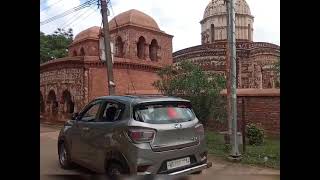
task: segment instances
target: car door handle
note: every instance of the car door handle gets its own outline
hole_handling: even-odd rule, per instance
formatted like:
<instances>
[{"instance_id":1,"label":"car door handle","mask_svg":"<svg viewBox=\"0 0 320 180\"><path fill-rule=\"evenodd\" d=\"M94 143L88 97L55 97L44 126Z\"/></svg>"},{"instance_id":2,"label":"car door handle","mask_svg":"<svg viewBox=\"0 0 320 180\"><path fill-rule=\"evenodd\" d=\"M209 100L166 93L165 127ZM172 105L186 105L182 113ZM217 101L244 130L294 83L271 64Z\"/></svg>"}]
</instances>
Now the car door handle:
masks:
<instances>
[{"instance_id":1,"label":"car door handle","mask_svg":"<svg viewBox=\"0 0 320 180\"><path fill-rule=\"evenodd\" d=\"M87 127L83 127L82 130L87 131L90 129Z\"/></svg>"}]
</instances>

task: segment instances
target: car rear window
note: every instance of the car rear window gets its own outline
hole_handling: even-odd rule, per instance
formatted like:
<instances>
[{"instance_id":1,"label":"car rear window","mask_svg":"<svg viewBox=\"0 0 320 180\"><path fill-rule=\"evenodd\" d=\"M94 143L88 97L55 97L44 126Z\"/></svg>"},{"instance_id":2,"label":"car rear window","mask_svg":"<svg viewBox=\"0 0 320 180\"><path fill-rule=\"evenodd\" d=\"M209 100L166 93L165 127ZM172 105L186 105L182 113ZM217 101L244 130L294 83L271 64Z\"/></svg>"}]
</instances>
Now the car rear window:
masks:
<instances>
[{"instance_id":1,"label":"car rear window","mask_svg":"<svg viewBox=\"0 0 320 180\"><path fill-rule=\"evenodd\" d=\"M193 120L195 117L194 113L190 104L191 103L183 102L159 102L157 103L140 104L135 107L134 108L134 118L135 120L153 124L166 124L184 122Z\"/></svg>"}]
</instances>

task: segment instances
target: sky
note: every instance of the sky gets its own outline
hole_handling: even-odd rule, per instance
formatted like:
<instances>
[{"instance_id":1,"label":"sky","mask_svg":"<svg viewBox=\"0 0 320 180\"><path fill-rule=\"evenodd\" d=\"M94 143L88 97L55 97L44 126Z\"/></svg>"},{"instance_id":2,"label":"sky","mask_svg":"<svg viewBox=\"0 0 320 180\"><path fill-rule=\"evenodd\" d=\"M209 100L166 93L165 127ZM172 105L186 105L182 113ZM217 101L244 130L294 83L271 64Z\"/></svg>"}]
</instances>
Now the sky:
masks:
<instances>
[{"instance_id":1,"label":"sky","mask_svg":"<svg viewBox=\"0 0 320 180\"><path fill-rule=\"evenodd\" d=\"M173 51L180 50L189 47L199 45L201 44L201 30L200 21L202 20L204 11L210 0L111 0L111 4L109 20L119 13L132 9L136 9L149 15L155 19L161 30L165 31L168 34L173 35ZM246 0L254 17L254 22L253 26L254 30L253 39L256 42L268 42L280 45L280 0ZM58 28L72 28L75 35L88 28L94 26L101 26L101 15L96 3L90 7L81 10L59 19L43 25L40 25L40 30L47 34L51 34ZM40 0L40 22L64 12L85 2L85 0Z\"/></svg>"}]
</instances>

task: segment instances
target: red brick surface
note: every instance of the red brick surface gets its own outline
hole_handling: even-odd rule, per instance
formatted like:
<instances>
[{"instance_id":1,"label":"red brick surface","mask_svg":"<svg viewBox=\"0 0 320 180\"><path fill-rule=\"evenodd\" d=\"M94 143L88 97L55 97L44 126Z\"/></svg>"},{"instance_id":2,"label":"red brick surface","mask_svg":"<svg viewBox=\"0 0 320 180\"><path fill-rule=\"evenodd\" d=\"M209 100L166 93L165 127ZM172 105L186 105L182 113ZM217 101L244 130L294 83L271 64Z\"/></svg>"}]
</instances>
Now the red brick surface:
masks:
<instances>
[{"instance_id":1,"label":"red brick surface","mask_svg":"<svg viewBox=\"0 0 320 180\"><path fill-rule=\"evenodd\" d=\"M135 69L128 69L124 68L122 69L115 69L114 74L114 79L116 83L116 94L119 95L132 94L142 92L153 92L156 90L152 85L153 82L159 79L159 78L155 72L151 72ZM89 100L99 96L103 96L108 95L107 80L107 75L106 68L102 67L98 68L89 68Z\"/></svg>"},{"instance_id":2,"label":"red brick surface","mask_svg":"<svg viewBox=\"0 0 320 180\"><path fill-rule=\"evenodd\" d=\"M104 96L108 95L107 75L105 63L100 62L100 52L99 47L100 27L92 27L79 33L75 38L74 42L69 46L68 57L57 59L40 65L40 96L42 96L42 103L43 115L49 119L64 120L71 116L65 113L67 109L61 92L67 91L71 94L71 98L74 103L75 111L79 111L86 103L99 96ZM153 82L159 79L156 72L165 65L172 64L172 36L158 29L153 29L148 27L144 27L133 24L129 24L114 28L110 32L110 38L114 45L116 44L116 38L121 37L123 45L123 57L114 56L113 72L116 85L116 95L133 94L150 94L159 93L152 85ZM138 40L142 35L145 40L145 59L139 59L137 55L137 44ZM149 46L152 40L156 40L157 44L157 57L155 61L151 61L149 57ZM54 91L55 98L48 101L48 93ZM52 109L57 109L58 112L54 114ZM58 103L58 107L51 108ZM83 48L84 54L80 54Z\"/></svg>"},{"instance_id":3,"label":"red brick surface","mask_svg":"<svg viewBox=\"0 0 320 180\"><path fill-rule=\"evenodd\" d=\"M238 96L238 107L237 111L238 113L238 130L241 131L242 129L242 122L243 116L245 119L246 124L253 123L264 129L267 135L276 135L276 136L280 135L280 93L271 95L272 90L266 90L270 92L269 94L265 93L265 90L260 90L263 94L257 94L253 95L248 94L240 96ZM227 131L227 122L222 123L210 119L208 128L213 130L220 131ZM245 105L242 104L243 100L245 101ZM244 108L244 117L243 115L243 107ZM258 93L257 90L254 93Z\"/></svg>"}]
</instances>

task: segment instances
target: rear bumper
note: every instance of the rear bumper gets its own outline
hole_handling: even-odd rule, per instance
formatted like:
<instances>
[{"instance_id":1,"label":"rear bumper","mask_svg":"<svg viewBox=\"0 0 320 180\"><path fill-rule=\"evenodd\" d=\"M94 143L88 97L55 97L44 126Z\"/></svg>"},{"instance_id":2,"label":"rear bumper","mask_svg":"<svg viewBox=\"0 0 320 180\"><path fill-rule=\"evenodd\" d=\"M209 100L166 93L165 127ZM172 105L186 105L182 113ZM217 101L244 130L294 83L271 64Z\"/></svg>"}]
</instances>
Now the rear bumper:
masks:
<instances>
[{"instance_id":1,"label":"rear bumper","mask_svg":"<svg viewBox=\"0 0 320 180\"><path fill-rule=\"evenodd\" d=\"M130 169L130 173L139 175L142 174L168 174L190 168L205 164L206 160L202 159L201 154L207 151L206 148L206 143L204 139L201 139L200 143L194 146L186 147L179 149L164 151L159 152L155 152L151 149L150 145L146 143L138 144L128 143L128 146L122 148L124 155L127 159L128 164ZM178 168L175 170L167 170L166 162L169 161L174 160L185 157L190 157L190 166L183 168ZM142 172L137 171L138 166L143 166L146 165L151 165L146 171Z\"/></svg>"},{"instance_id":2,"label":"rear bumper","mask_svg":"<svg viewBox=\"0 0 320 180\"><path fill-rule=\"evenodd\" d=\"M171 173L168 175L186 175L196 172L201 171L207 168L210 168L212 166L212 162L208 162L197 166L191 167L186 169Z\"/></svg>"},{"instance_id":3,"label":"rear bumper","mask_svg":"<svg viewBox=\"0 0 320 180\"><path fill-rule=\"evenodd\" d=\"M178 171L167 174L170 175L186 175L191 174L196 172L201 171L205 169L210 168L212 166L212 162L208 162L206 163L192 167ZM145 172L141 173L137 173L137 175L144 175L153 174L150 172Z\"/></svg>"}]
</instances>

